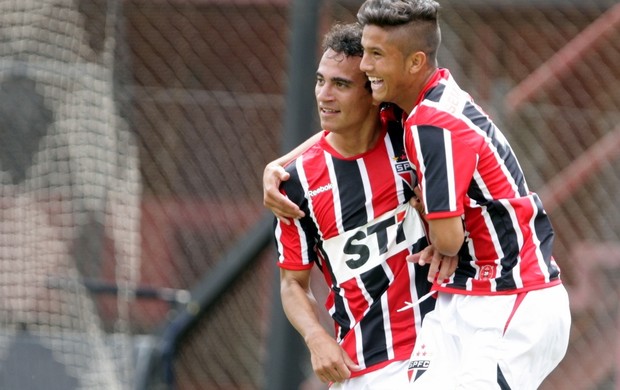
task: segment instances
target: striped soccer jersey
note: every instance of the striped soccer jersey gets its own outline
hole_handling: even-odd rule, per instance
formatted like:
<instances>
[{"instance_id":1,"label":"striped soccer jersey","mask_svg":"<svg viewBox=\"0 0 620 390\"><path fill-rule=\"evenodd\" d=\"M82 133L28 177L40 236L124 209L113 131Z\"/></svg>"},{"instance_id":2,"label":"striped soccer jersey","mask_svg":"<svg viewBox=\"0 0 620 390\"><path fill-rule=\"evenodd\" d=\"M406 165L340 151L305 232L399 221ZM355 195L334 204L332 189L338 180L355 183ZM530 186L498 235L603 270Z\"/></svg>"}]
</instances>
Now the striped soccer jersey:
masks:
<instances>
[{"instance_id":1,"label":"striped soccer jersey","mask_svg":"<svg viewBox=\"0 0 620 390\"><path fill-rule=\"evenodd\" d=\"M426 281L427 269L406 261L405 257L424 248L427 243L421 218L408 202L412 194L412 182L416 178L404 156L403 133L399 120L386 120L394 115L390 108L384 108L381 113L383 126L382 135L373 149L357 157L343 158L325 141L325 136L285 169L291 174L290 179L282 183L281 190L305 212L306 216L290 226L275 220L275 235L280 267L292 270L308 270L315 264L319 267L330 290L325 306L334 321L336 339L354 362L364 369L351 374L357 376L380 368L392 361L409 359L423 315L434 307L434 300L426 301L414 310L396 311L408 302L413 302L430 290L431 285Z\"/></svg>"},{"instance_id":2,"label":"striped soccer jersey","mask_svg":"<svg viewBox=\"0 0 620 390\"><path fill-rule=\"evenodd\" d=\"M455 275L438 289L458 293L481 295L505 294L544 288L561 283L559 269L552 256L553 228L538 196L529 190L521 168L512 150L504 136L491 120L455 82L448 70L439 68L427 84L405 124L405 141L408 158L415 167L423 196L428 219L462 216L465 229L465 242L459 253L459 265Z\"/></svg>"}]
</instances>

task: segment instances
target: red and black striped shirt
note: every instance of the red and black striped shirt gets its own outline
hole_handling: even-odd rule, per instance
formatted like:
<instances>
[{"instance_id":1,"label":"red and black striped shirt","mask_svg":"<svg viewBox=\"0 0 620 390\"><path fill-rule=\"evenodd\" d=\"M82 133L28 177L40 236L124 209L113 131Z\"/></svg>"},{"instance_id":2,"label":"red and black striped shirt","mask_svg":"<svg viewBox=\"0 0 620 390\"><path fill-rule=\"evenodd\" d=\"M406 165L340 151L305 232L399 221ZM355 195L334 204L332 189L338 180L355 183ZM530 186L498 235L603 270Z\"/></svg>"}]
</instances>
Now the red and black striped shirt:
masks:
<instances>
[{"instance_id":1,"label":"red and black striped shirt","mask_svg":"<svg viewBox=\"0 0 620 390\"><path fill-rule=\"evenodd\" d=\"M289 180L282 183L281 190L306 213L305 217L290 225L275 222L275 235L279 256L279 266L291 270L307 270L315 264L320 268L331 291L325 304L334 321L336 338L347 353L363 370L353 373L357 376L382 367L391 361L409 359L423 314L431 310L434 304L432 300L423 303L419 308L397 312L407 301L411 303L430 290L430 284L426 281L427 269L407 262L404 258L409 254L421 250L427 243L421 218L408 202L412 194L412 186L415 176L404 154L403 135L400 119L396 120L389 108L381 112L384 126L379 142L373 149L361 155L350 158L341 157L323 138L285 169L292 175Z\"/></svg>"},{"instance_id":2,"label":"red and black striped shirt","mask_svg":"<svg viewBox=\"0 0 620 390\"><path fill-rule=\"evenodd\" d=\"M422 192L428 219L461 216L464 222L465 239L456 273L448 282L438 287L439 290L475 295L504 294L538 289L560 284L560 271L552 255L554 232L549 219L537 194L529 190L522 170L517 159L505 137L493 122L464 90L460 88L446 69L438 69L421 94L419 100L405 123L405 141L408 158L415 167Z\"/></svg>"}]
</instances>

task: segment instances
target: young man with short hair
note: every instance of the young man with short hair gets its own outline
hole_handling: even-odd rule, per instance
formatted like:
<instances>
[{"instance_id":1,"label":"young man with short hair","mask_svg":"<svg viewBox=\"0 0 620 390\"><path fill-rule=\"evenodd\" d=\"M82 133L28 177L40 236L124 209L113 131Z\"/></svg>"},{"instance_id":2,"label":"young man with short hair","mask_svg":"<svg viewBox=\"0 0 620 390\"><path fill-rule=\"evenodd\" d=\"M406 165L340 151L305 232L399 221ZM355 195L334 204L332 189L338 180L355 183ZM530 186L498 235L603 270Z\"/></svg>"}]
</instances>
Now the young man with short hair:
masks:
<instances>
[{"instance_id":1,"label":"young man with short hair","mask_svg":"<svg viewBox=\"0 0 620 390\"><path fill-rule=\"evenodd\" d=\"M458 267L449 280L436 283L433 288L439 291L435 310L427 315L412 358L412 367L419 367L421 361L431 361L427 371L411 388L418 389L518 389L529 390L537 388L564 356L569 341L570 319L568 296L560 278L560 271L552 255L553 229L539 197L529 190L522 170L508 142L499 129L467 93L460 88L448 70L438 67L436 57L441 38L438 20L439 4L431 0L367 0L358 11L358 20L363 26L362 42L364 51L361 67L370 80L374 99L394 103L406 111L405 138L407 157L415 167L429 227L429 240L440 254L450 256L459 255Z\"/></svg>"},{"instance_id":2,"label":"young man with short hair","mask_svg":"<svg viewBox=\"0 0 620 390\"><path fill-rule=\"evenodd\" d=\"M410 202L415 184L415 175L404 155L403 133L400 121L402 111L392 105L379 106L374 103L367 79L358 67L362 58L361 29L357 24L335 26L325 37L323 54L318 67L315 92L323 132L319 139L285 168L290 177L281 184L281 191L303 211L303 217L288 223L276 218L274 229L281 273L281 297L284 310L289 320L302 336L310 352L313 370L322 381L332 383L331 388L340 390L375 389L403 389L409 385L407 367L422 317L433 308L433 300L428 300L415 307L401 310L409 302L414 302L429 291L428 268L406 261L406 257L423 249L427 244L421 217ZM326 306L334 322L335 339L323 328L318 316L318 307L310 289L310 274L314 264L319 268L330 290Z\"/></svg>"}]
</instances>

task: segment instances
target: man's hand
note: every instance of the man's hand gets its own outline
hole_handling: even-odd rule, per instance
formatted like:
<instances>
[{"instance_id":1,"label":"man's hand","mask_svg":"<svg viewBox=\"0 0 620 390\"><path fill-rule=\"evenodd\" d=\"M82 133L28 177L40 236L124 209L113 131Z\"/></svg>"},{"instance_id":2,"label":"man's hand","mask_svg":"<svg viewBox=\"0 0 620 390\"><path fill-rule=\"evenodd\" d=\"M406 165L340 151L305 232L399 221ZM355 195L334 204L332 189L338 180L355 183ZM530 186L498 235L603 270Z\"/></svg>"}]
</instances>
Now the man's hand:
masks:
<instances>
[{"instance_id":1,"label":"man's hand","mask_svg":"<svg viewBox=\"0 0 620 390\"><path fill-rule=\"evenodd\" d=\"M283 195L279 190L280 183L289 179L290 175L285 171L283 167L275 163L270 163L265 167L263 175L263 202L264 206L271 210L276 217L283 223L290 224L289 218L293 219L303 217L305 214L299 208L299 207Z\"/></svg>"},{"instance_id":2,"label":"man's hand","mask_svg":"<svg viewBox=\"0 0 620 390\"><path fill-rule=\"evenodd\" d=\"M431 245L429 245L420 252L407 256L407 261L412 262L416 262L422 266L430 264L428 279L431 284L436 279L438 283L441 283L455 273L458 263L458 256L445 256L440 253Z\"/></svg>"},{"instance_id":3,"label":"man's hand","mask_svg":"<svg viewBox=\"0 0 620 390\"><path fill-rule=\"evenodd\" d=\"M321 332L321 334L310 337L306 342L311 354L311 360L313 369L318 378L325 383L336 382L340 382L349 378L352 371L357 371L361 369L358 365L356 365L336 341L326 333Z\"/></svg>"}]
</instances>

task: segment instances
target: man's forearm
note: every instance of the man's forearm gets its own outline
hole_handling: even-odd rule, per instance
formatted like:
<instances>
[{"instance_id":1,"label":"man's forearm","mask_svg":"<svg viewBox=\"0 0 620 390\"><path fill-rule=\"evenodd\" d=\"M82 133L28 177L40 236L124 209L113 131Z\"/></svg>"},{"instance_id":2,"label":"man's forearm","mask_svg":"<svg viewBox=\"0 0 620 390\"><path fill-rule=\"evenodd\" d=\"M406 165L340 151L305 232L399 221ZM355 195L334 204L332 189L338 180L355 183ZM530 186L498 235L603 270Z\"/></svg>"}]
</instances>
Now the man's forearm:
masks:
<instances>
[{"instance_id":1,"label":"man's forearm","mask_svg":"<svg viewBox=\"0 0 620 390\"><path fill-rule=\"evenodd\" d=\"M462 219L459 217L453 217L449 218L433 219L428 220L429 228L429 237L432 244L439 253L445 256L456 256L462 246L464 239L464 231Z\"/></svg>"},{"instance_id":2,"label":"man's forearm","mask_svg":"<svg viewBox=\"0 0 620 390\"><path fill-rule=\"evenodd\" d=\"M320 322L318 312L318 305L310 291L304 289L295 282L284 282L281 291L281 298L284 311L289 321L307 343L318 332L322 333L326 331Z\"/></svg>"}]
</instances>

